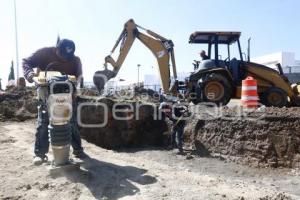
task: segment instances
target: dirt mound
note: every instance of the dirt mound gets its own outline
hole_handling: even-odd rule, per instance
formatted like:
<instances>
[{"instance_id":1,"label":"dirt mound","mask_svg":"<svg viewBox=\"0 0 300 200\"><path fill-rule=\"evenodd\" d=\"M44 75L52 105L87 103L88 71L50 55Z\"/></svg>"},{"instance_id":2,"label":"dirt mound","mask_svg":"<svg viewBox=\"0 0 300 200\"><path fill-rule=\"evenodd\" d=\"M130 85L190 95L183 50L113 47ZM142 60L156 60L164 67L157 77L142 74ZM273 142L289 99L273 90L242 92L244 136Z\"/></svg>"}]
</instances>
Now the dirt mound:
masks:
<instances>
[{"instance_id":1,"label":"dirt mound","mask_svg":"<svg viewBox=\"0 0 300 200\"><path fill-rule=\"evenodd\" d=\"M268 196L260 198L258 199L261 200L292 200L292 198L283 193L279 193L277 194L272 196Z\"/></svg>"},{"instance_id":2,"label":"dirt mound","mask_svg":"<svg viewBox=\"0 0 300 200\"><path fill-rule=\"evenodd\" d=\"M186 134L188 142L192 144L197 151L202 154L210 154L243 163L255 166L288 167L300 167L300 108L262 108L254 112L246 113L241 111L238 107L234 108L225 108L221 109L217 116L212 117L212 109L205 113L197 111L193 119L188 122L186 129Z\"/></svg>"},{"instance_id":3,"label":"dirt mound","mask_svg":"<svg viewBox=\"0 0 300 200\"><path fill-rule=\"evenodd\" d=\"M163 96L159 94L160 93L151 89L144 88L143 86L139 86L134 88L134 96L133 94L134 99L140 100L143 101L152 102L157 103L162 101L163 100Z\"/></svg>"},{"instance_id":4,"label":"dirt mound","mask_svg":"<svg viewBox=\"0 0 300 200\"><path fill-rule=\"evenodd\" d=\"M152 97L153 95L157 93L158 92L153 91L155 90L145 88L141 86L142 87L135 87L134 90L136 95L140 95L144 94L148 95Z\"/></svg>"},{"instance_id":5,"label":"dirt mound","mask_svg":"<svg viewBox=\"0 0 300 200\"><path fill-rule=\"evenodd\" d=\"M102 98L97 100L85 97L81 97L79 100L80 113L81 122L79 122L81 135L88 141L105 148L111 149L115 149L126 146L157 145L161 145L164 141L164 134L168 129L167 125L164 120L156 120L155 118L157 111L157 106L154 104L147 104L134 101L124 101L122 102L107 98ZM95 103L90 105L84 105L87 103Z\"/></svg>"},{"instance_id":6,"label":"dirt mound","mask_svg":"<svg viewBox=\"0 0 300 200\"><path fill-rule=\"evenodd\" d=\"M22 88L14 87L16 88L11 88L3 93L0 94L0 121L14 120L15 121L23 121L29 119L35 118L36 116L37 110L37 106L36 93L34 88Z\"/></svg>"},{"instance_id":7,"label":"dirt mound","mask_svg":"<svg viewBox=\"0 0 300 200\"><path fill-rule=\"evenodd\" d=\"M264 197L259 198L259 200L293 200L292 198L284 193L277 193L279 194L270 195L272 196L268 195ZM234 200L245 200L249 198L240 197Z\"/></svg>"}]
</instances>

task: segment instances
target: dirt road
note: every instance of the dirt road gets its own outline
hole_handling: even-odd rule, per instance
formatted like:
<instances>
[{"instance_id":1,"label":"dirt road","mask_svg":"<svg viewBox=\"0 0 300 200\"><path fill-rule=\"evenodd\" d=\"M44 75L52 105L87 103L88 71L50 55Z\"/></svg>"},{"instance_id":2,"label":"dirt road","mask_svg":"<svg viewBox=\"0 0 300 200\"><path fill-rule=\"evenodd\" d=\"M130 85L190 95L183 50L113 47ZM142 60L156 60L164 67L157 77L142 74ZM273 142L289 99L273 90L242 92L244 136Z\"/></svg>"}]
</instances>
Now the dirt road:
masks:
<instances>
[{"instance_id":1,"label":"dirt road","mask_svg":"<svg viewBox=\"0 0 300 200\"><path fill-rule=\"evenodd\" d=\"M51 175L47 169L47 165L39 166L32 165L34 131L35 125L33 120L25 122L10 122L0 123L0 199L12 200L21 199L84 199L180 199L278 199L300 199L300 169L257 169L209 158L189 157L177 155L173 152L160 149L134 149L117 152L103 149L84 141L84 147L90 158L82 161L80 170Z\"/></svg>"}]
</instances>

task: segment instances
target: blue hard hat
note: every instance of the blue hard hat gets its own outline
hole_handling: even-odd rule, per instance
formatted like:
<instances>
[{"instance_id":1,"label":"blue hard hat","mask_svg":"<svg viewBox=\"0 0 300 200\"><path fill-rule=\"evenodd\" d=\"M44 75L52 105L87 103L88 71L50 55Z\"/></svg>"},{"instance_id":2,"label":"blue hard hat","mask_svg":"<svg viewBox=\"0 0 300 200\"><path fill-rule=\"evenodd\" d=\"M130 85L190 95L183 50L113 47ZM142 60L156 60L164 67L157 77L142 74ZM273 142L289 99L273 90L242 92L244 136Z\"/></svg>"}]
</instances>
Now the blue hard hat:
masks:
<instances>
[{"instance_id":1,"label":"blue hard hat","mask_svg":"<svg viewBox=\"0 0 300 200\"><path fill-rule=\"evenodd\" d=\"M59 40L59 41L56 46L56 47L58 51L59 56L60 56L67 60L71 60L74 56L75 48L75 44L72 40L66 39L61 39L63 40Z\"/></svg>"}]
</instances>

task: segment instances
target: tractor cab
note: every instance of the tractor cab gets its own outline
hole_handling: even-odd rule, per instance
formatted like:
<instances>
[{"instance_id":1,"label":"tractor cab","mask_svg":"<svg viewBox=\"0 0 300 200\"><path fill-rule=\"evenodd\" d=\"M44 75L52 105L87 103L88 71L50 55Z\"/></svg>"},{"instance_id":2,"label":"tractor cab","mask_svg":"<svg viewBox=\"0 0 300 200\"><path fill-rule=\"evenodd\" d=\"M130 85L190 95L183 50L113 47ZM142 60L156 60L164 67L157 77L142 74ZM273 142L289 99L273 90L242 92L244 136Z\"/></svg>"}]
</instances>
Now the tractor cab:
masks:
<instances>
[{"instance_id":1,"label":"tractor cab","mask_svg":"<svg viewBox=\"0 0 300 200\"><path fill-rule=\"evenodd\" d=\"M201 61L196 61L193 63L195 72L194 70L193 74L198 74L201 70L201 72L212 69L216 68L223 68L228 70L229 72L227 75L235 82L239 82L242 78L243 73L241 73L239 68L241 60L243 62L243 56L239 39L241 34L240 32L207 32L199 31L191 34L189 39L189 43L203 44L207 44L207 51L209 59ZM230 54L233 50L234 54ZM238 46L234 48L233 46Z\"/></svg>"}]
</instances>

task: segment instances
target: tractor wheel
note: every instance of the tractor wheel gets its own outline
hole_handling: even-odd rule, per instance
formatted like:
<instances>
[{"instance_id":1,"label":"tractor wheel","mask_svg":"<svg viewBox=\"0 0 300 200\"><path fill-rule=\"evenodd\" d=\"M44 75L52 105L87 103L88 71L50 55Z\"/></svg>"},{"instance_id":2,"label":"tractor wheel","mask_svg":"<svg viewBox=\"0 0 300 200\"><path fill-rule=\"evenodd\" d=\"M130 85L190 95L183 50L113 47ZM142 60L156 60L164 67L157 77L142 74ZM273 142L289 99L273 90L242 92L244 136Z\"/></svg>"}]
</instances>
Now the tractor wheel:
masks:
<instances>
[{"instance_id":1,"label":"tractor wheel","mask_svg":"<svg viewBox=\"0 0 300 200\"><path fill-rule=\"evenodd\" d=\"M224 76L220 74L212 73L213 74L208 74L204 79L202 85L202 90L203 98L205 102L210 102L214 103L218 105L225 105L230 101L232 92L232 88L227 78Z\"/></svg>"},{"instance_id":2,"label":"tractor wheel","mask_svg":"<svg viewBox=\"0 0 300 200\"><path fill-rule=\"evenodd\" d=\"M276 87L270 87L266 92L262 94L262 102L265 106L272 107L270 106L279 107L283 107L288 105L288 100L286 92L280 88Z\"/></svg>"}]
</instances>

